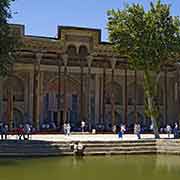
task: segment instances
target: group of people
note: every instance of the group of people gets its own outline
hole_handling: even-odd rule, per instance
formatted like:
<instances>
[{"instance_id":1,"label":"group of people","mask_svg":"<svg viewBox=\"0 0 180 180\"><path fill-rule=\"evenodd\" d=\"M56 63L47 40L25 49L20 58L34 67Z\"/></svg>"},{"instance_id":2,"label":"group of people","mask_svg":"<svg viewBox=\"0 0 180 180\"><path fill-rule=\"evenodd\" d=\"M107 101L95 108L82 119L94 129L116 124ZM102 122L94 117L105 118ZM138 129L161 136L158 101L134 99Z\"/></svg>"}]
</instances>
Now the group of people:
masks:
<instances>
[{"instance_id":1,"label":"group of people","mask_svg":"<svg viewBox=\"0 0 180 180\"><path fill-rule=\"evenodd\" d=\"M179 138L180 133L178 124L179 123L175 122L174 127L173 129L170 124L167 124L166 128L165 129L166 134L167 133L169 139L170 137L170 136L173 132L175 140L177 138ZM139 123L135 123L134 126L134 134L136 134L138 139L141 139L141 125ZM126 129L124 124L121 124L120 128L119 129L118 134L119 138L123 138L123 134L125 133ZM153 125L152 126L151 124L150 129L153 130ZM160 132L162 132L162 130L160 127Z\"/></svg>"},{"instance_id":2,"label":"group of people","mask_svg":"<svg viewBox=\"0 0 180 180\"><path fill-rule=\"evenodd\" d=\"M71 132L71 127L70 123L64 123L63 127L64 133L65 135L69 136ZM85 132L85 128L86 126L85 121L82 121L81 124L81 132L84 133Z\"/></svg>"},{"instance_id":3,"label":"group of people","mask_svg":"<svg viewBox=\"0 0 180 180\"><path fill-rule=\"evenodd\" d=\"M23 137L24 140L29 140L31 131L31 125L28 123L27 123L23 126L21 123L17 129L17 134L20 141Z\"/></svg>"},{"instance_id":4,"label":"group of people","mask_svg":"<svg viewBox=\"0 0 180 180\"><path fill-rule=\"evenodd\" d=\"M168 137L169 139L172 132L174 134L174 138L179 138L179 130L178 123L176 123L175 122L174 127L173 129L170 124L167 125L165 131L166 129L167 135L168 133Z\"/></svg>"},{"instance_id":5,"label":"group of people","mask_svg":"<svg viewBox=\"0 0 180 180\"><path fill-rule=\"evenodd\" d=\"M1 121L0 126L1 140L5 140L4 139L6 140L7 139L8 129L8 124L4 123L3 124Z\"/></svg>"},{"instance_id":6,"label":"group of people","mask_svg":"<svg viewBox=\"0 0 180 180\"><path fill-rule=\"evenodd\" d=\"M23 138L24 140L28 140L30 137L31 129L31 125L27 123L25 125L24 123L24 127L21 123L19 126L16 130L15 132L17 133L18 137L19 141L20 140ZM0 122L0 126L1 140L7 140L9 129L8 124Z\"/></svg>"}]
</instances>

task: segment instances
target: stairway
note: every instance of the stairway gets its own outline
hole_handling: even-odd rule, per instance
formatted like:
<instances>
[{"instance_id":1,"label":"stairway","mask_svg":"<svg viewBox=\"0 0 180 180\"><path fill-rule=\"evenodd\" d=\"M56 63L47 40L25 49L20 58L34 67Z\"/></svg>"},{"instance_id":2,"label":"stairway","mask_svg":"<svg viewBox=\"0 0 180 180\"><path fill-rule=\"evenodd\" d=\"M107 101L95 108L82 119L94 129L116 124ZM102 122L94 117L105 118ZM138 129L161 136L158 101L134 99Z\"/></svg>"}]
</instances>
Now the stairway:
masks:
<instances>
[{"instance_id":1,"label":"stairway","mask_svg":"<svg viewBox=\"0 0 180 180\"><path fill-rule=\"evenodd\" d=\"M23 141L10 140L6 141L0 141L0 156L3 157L12 157L10 156L19 157L23 157L44 156L54 156L69 155L73 155L73 152L70 147L70 143L71 144L75 142L59 142L37 141ZM84 155L110 155L131 154L153 154L157 152L156 141L157 140L139 140L135 141L94 141L92 142L88 141L84 141L80 143L85 147L84 151Z\"/></svg>"}]
</instances>

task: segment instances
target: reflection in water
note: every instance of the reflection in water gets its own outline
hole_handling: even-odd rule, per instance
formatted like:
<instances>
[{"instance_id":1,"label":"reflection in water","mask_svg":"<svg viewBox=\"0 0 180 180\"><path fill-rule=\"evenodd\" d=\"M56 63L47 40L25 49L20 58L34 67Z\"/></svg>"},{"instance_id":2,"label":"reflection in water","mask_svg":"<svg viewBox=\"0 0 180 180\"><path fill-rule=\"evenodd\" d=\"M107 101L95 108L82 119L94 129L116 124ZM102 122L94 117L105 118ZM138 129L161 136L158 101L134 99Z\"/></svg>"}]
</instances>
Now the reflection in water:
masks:
<instances>
[{"instance_id":1,"label":"reflection in water","mask_svg":"<svg viewBox=\"0 0 180 180\"><path fill-rule=\"evenodd\" d=\"M170 172L176 170L180 171L179 170L180 166L180 160L179 156L171 156L167 155L165 156L157 156L156 166L158 169L162 169L165 168L166 170Z\"/></svg>"},{"instance_id":2,"label":"reflection in water","mask_svg":"<svg viewBox=\"0 0 180 180\"><path fill-rule=\"evenodd\" d=\"M30 159L22 159L8 160L4 159L0 160L0 180L31 180L35 179L42 180L91 180L114 180L119 179L132 180L153 180L169 180L169 178L173 178L173 180L180 180L180 174L178 169L180 169L180 158L172 156L164 156L153 156L102 156L80 157L65 157ZM171 161L170 169L168 162ZM172 163L175 162L175 164Z\"/></svg>"}]
</instances>

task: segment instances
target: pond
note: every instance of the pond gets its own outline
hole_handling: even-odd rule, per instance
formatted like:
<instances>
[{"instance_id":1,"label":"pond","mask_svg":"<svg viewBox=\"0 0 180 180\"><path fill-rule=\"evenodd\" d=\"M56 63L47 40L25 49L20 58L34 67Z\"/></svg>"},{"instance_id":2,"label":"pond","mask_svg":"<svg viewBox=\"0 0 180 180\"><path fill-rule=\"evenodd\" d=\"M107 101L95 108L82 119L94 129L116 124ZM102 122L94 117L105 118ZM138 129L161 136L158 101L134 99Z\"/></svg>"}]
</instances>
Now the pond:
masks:
<instances>
[{"instance_id":1,"label":"pond","mask_svg":"<svg viewBox=\"0 0 180 180\"><path fill-rule=\"evenodd\" d=\"M0 180L121 180L119 179L128 180L153 180L169 180L171 179L176 180L180 180L180 157L178 156L149 155L147 156L141 155L137 156L131 155L133 156L95 156L79 158L77 157L64 157L48 158L26 159L5 159L7 158L0 159Z\"/></svg>"}]
</instances>

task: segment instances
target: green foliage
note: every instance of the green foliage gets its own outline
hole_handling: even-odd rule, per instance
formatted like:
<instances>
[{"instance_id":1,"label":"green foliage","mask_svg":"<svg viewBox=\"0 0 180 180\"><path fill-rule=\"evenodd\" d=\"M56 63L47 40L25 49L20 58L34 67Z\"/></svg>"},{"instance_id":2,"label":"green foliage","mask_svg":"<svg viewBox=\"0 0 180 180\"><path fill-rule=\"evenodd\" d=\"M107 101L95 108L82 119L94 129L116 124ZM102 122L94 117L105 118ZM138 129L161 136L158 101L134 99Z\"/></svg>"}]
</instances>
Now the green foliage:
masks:
<instances>
[{"instance_id":1,"label":"green foliage","mask_svg":"<svg viewBox=\"0 0 180 180\"><path fill-rule=\"evenodd\" d=\"M126 6L123 10L113 10L108 11L108 24L109 36L110 40L114 45L115 50L121 55L127 55L130 64L132 68L137 69L143 70L145 69L153 71L158 72L160 71L163 65L173 61L177 54L180 50L180 21L179 17L174 17L170 15L170 5L162 4L160 0L158 0L155 4L151 3L148 11L144 10L143 6L136 4Z\"/></svg>"},{"instance_id":2,"label":"green foliage","mask_svg":"<svg viewBox=\"0 0 180 180\"><path fill-rule=\"evenodd\" d=\"M144 73L144 80L145 102L146 114L151 118L154 128L155 137L159 139L158 129L157 125L158 125L157 121L159 114L159 106L157 102L158 91L158 87L162 68L168 64L172 64L176 62L178 55L180 51L180 21L179 17L171 16L170 13L170 6L163 3L159 0L154 3L150 3L149 10L145 11L144 7L142 5L138 4L127 5L123 10L112 10L114 9L108 11L108 28L110 41L114 44L114 48L116 52L123 56L127 56L130 68L137 70L142 70Z\"/></svg>"},{"instance_id":3,"label":"green foliage","mask_svg":"<svg viewBox=\"0 0 180 180\"><path fill-rule=\"evenodd\" d=\"M18 37L15 37L13 32L10 28L7 22L10 17L11 19L10 3L15 0L1 0L0 3L0 76L4 76L7 75L11 65L13 64L15 60L14 51L17 47L19 43L18 42Z\"/></svg>"}]
</instances>

